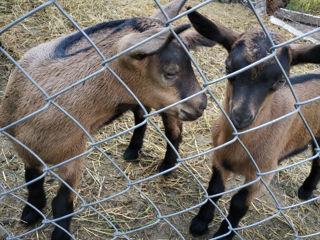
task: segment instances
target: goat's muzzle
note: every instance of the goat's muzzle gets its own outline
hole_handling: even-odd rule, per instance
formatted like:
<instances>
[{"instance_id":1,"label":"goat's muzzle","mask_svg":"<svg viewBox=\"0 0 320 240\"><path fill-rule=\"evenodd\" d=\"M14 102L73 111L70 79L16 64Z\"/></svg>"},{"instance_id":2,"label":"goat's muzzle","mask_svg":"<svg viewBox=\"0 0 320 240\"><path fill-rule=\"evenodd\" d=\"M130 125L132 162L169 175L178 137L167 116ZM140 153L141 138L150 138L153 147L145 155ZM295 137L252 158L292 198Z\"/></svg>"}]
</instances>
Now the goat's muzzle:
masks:
<instances>
[{"instance_id":1,"label":"goat's muzzle","mask_svg":"<svg viewBox=\"0 0 320 240\"><path fill-rule=\"evenodd\" d=\"M184 103L183 103L178 115L178 118L184 121L191 121L195 120L201 116L202 116L204 110L206 109L207 105L207 98L205 94L198 95L200 96L195 97Z\"/></svg>"},{"instance_id":2,"label":"goat's muzzle","mask_svg":"<svg viewBox=\"0 0 320 240\"><path fill-rule=\"evenodd\" d=\"M240 109L234 109L231 113L230 117L232 122L236 128L237 129L243 129L249 127L253 122L255 118L254 114L253 114L249 111L243 111Z\"/></svg>"}]
</instances>

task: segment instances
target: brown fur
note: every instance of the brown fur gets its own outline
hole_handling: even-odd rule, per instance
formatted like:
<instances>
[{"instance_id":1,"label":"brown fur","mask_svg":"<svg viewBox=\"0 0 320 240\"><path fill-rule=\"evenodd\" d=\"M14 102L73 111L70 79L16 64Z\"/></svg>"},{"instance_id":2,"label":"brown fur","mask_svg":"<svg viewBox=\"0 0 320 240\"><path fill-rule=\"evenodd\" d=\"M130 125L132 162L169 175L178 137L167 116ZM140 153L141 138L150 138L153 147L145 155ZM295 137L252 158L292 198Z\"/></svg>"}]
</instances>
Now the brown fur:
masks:
<instances>
[{"instance_id":1,"label":"brown fur","mask_svg":"<svg viewBox=\"0 0 320 240\"><path fill-rule=\"evenodd\" d=\"M57 164L79 155L85 151L88 136L79 126L56 106L60 106L83 126L88 133L92 134L108 121L112 119L119 114L120 106L137 106L137 103L132 96L110 71L105 70L92 78L61 94L49 101L50 105L43 111L7 129L6 132L29 148L47 164ZM201 90L190 64L185 64L186 60L182 56L179 63L168 59L174 55L166 55L165 61L160 61L161 53L170 46L174 49L182 49L176 40L169 40L171 36L171 32L167 32L108 63L109 67L119 76L146 107L159 109L181 100L181 91L187 97ZM89 75L102 69L102 59L86 39L82 38L66 49L66 57L55 57L55 50L59 43L71 35L67 35L40 45L28 51L19 62L22 67L41 88L50 96L55 94ZM4 127L40 109L46 105L46 97L18 69L14 69L11 75L0 110L0 126ZM135 20L140 30L129 24L114 32L115 28L104 28L90 34L90 37L107 59L117 54L164 29L165 25L159 11L151 18L136 18ZM201 115L206 105L206 95L202 94L165 111L172 123L169 128L175 138L181 135L181 120L193 120ZM59 176L75 190L81 175L84 155L70 162L59 167ZM32 172L39 174L44 166L35 156L15 141L11 141L25 165L27 177L32 178ZM54 201L53 206L54 217L60 217L63 211L72 211L72 201L74 194L68 192L63 183ZM212 45L212 41L207 40L197 33L193 32L184 32L181 36L187 47L194 48L201 45ZM30 207L25 206L21 219L31 222L37 220L37 216ZM178 13L185 1L181 0L174 0L169 7L171 17ZM57 227L51 237L60 239L61 231ZM66 229L70 220L66 219L60 222ZM43 207L44 195L38 204L39 208ZM68 198L67 204L62 203L64 198ZM176 50L181 56L184 50ZM31 190L35 184L30 184L29 194ZM34 202L34 199L27 199Z\"/></svg>"},{"instance_id":2,"label":"brown fur","mask_svg":"<svg viewBox=\"0 0 320 240\"><path fill-rule=\"evenodd\" d=\"M238 136L252 156L257 164L261 172L266 172L277 168L278 160L292 152L305 146L310 142L311 137L301 119L299 115L295 114L278 122L258 130ZM246 152L237 140L236 142L214 152L213 157L213 164L222 171L226 171L222 166L225 160L231 167L234 173L245 176L246 182L250 182L257 178L257 170ZM253 128L286 114L295 110L294 105L295 102L289 87L283 87L265 100L255 121L249 128ZM218 146L234 138L233 131L231 127L223 115L213 125L213 142L214 146ZM318 96L320 87L320 79L294 85L294 89L300 101L310 99ZM319 137L320 129L319 114L314 110L319 108L320 102L313 102L313 103L302 106L301 111L309 125L313 133ZM260 188L261 182L251 185L254 189L248 203L262 193ZM228 115L230 114L228 100L230 91L227 91L224 109ZM268 184L271 180L273 175L271 174L264 177ZM253 187L258 184L260 187ZM227 88L230 88L229 83Z\"/></svg>"},{"instance_id":3,"label":"brown fur","mask_svg":"<svg viewBox=\"0 0 320 240\"><path fill-rule=\"evenodd\" d=\"M280 8L285 8L288 4L290 0L266 0L266 4L267 14L271 15L275 12Z\"/></svg>"},{"instance_id":4,"label":"brown fur","mask_svg":"<svg viewBox=\"0 0 320 240\"><path fill-rule=\"evenodd\" d=\"M172 18L178 15L179 12L184 5L187 0L175 0L169 3L165 6L162 8L164 9L166 13L169 18ZM151 16L151 18L155 18L160 20L164 22L168 21L164 15L161 10L160 10Z\"/></svg>"},{"instance_id":5,"label":"brown fur","mask_svg":"<svg viewBox=\"0 0 320 240\"><path fill-rule=\"evenodd\" d=\"M311 138L298 114L295 115L263 128L240 136L239 138L248 149L262 173L277 168L278 160L297 149L307 145ZM250 64L266 56L271 45L264 32L260 29L253 30L240 34L229 29L228 34L224 34L225 26L220 30L220 25L211 22L196 12L192 14L196 17L189 16L191 21L200 33L205 32L207 38L211 27L217 36L211 36L210 39L221 44L226 42L230 42L230 50L226 47L230 54L225 63L232 67L233 63L240 62L244 59ZM226 89L224 109L229 117L235 109L242 107L242 105L247 104L246 110L251 111L255 117L251 124L240 131L258 126L281 116L294 110L294 99L292 94L287 86L275 91L270 91L266 96L261 105L254 102L244 102L249 96L244 94L241 99L233 100L233 95L237 90L229 80ZM222 166L232 166L232 171L246 177L246 183L256 178L257 170L249 157L239 142L237 141L214 152L213 157L214 166L223 171L229 171ZM314 57L319 49L319 45L293 44L287 48L288 54L287 65L309 62L320 63L319 57ZM213 140L214 146L218 146L229 141L234 138L233 130L223 114L213 125ZM319 95L320 83L319 79L294 85L298 99L302 101L315 97ZM318 120L319 113L314 109L318 109L319 103L315 102L301 107L302 112L315 135L319 137L320 125ZM245 79L239 78L239 81L243 81L242 85L253 85L268 81L267 79L261 79L259 74L269 65L276 63L273 58L254 67L247 71L251 72L249 79ZM284 41L283 37L275 32L270 31L271 38L276 45ZM260 192L260 186L251 192L253 199L257 195L256 191ZM269 183L273 176L269 175L264 177ZM279 60L282 49L278 49L277 54ZM270 80L276 83L278 79ZM251 186L259 185L261 184L257 183ZM241 51L236 50L241 47ZM231 69L234 71L239 69ZM264 90L262 86L260 90ZM203 20L202 22L197 19Z\"/></svg>"},{"instance_id":6,"label":"brown fur","mask_svg":"<svg viewBox=\"0 0 320 240\"><path fill-rule=\"evenodd\" d=\"M225 182L231 172L245 176L245 184L257 180L257 172L266 173L277 168L278 161L306 146L312 139L299 115L295 114L271 125L241 135L235 140L234 130L225 116L221 115L213 125L212 130L214 148L233 140L235 141L213 152L212 156L213 162L213 176L208 188L208 193L214 195L224 191ZM289 88L285 83L283 74L273 58L228 79L224 103L224 109L238 133L261 125L296 110L294 106L296 102ZM225 28L220 31L220 26L212 22L197 12L188 15L195 28L205 36L222 45L228 50L229 55L226 61L227 72L232 73L270 54L271 43L261 29L239 34L230 30L229 34L224 34ZM277 49L277 57L286 73L289 74L290 66L302 63L320 63L320 45L303 44L287 46ZM265 189L264 183L260 180L241 190L232 198L228 218L233 227L237 227L238 223L245 214L252 200L258 197ZM314 75L312 79L305 81L297 82L293 87L300 102L320 96L320 75ZM318 101L301 106L301 111L315 136L319 138L320 134L319 110L320 104ZM190 231L194 234L203 234L213 215L207 212L215 208L209 202L201 207L198 215L192 220ZM309 199L320 178L319 159L315 159L311 173L299 190L298 196L302 199ZM229 231L225 219L214 237L224 234ZM281 43L284 39L274 32L269 32L275 44ZM269 184L274 174L268 174L261 177ZM231 239L234 234L233 232L223 239ZM302 75L299 80L306 79L309 75ZM253 159L246 152L242 144L246 147ZM219 197L212 197L212 201L217 201Z\"/></svg>"},{"instance_id":7,"label":"brown fur","mask_svg":"<svg viewBox=\"0 0 320 240\"><path fill-rule=\"evenodd\" d=\"M47 109L35 116L28 119L23 122L8 129L7 132L35 151L46 163L56 164L79 154L83 152L87 138L78 126L68 117L51 104ZM90 133L94 132L115 114L116 107L120 104L137 104L133 98L114 76L106 70L89 80L64 93L52 100L62 107L72 116ZM54 48L64 37L42 44L26 53L19 63L29 74L49 95L53 95L79 80L101 69L101 60L93 48L87 51L71 57L59 59L51 59L51 55ZM108 64L126 83L144 105L159 109L180 100L176 87L164 87L160 82L153 80L156 73L152 71L158 63L157 53L139 61L131 58L127 54L115 60ZM1 107L1 118L0 123L3 127L39 109L45 105L45 98L40 92L19 70L15 69L12 74L5 93L5 97ZM117 53L117 46L124 34L131 31L128 27L110 37L110 30L93 34L92 38L106 58ZM194 111L188 105L195 106L202 103L201 97L195 97L186 104L181 104L169 109L167 113L180 118L179 109L183 108L189 112ZM24 148L15 144L16 148L26 165L33 165L38 164L38 160L34 159ZM90 44L83 38L70 52L86 47ZM194 83L194 93L200 90L198 83ZM119 46L122 51L123 46Z\"/></svg>"}]
</instances>

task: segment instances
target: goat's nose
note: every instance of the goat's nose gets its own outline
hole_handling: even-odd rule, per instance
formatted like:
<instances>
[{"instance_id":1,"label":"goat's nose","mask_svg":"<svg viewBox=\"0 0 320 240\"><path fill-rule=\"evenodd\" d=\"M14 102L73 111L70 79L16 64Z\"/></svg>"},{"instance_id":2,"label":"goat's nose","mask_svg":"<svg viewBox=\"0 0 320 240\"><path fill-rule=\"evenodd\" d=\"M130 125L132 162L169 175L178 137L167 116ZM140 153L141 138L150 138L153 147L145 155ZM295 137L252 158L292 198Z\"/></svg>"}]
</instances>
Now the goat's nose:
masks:
<instances>
[{"instance_id":1,"label":"goat's nose","mask_svg":"<svg viewBox=\"0 0 320 240\"><path fill-rule=\"evenodd\" d=\"M253 113L252 115L251 112L248 111L234 110L231 115L231 119L233 123L237 129L242 129L250 126L252 123L254 119Z\"/></svg>"},{"instance_id":2,"label":"goat's nose","mask_svg":"<svg viewBox=\"0 0 320 240\"><path fill-rule=\"evenodd\" d=\"M203 113L203 111L206 109L207 105L207 98L205 94L200 95L201 98L200 103L198 103L198 107L195 110L195 114L198 116L196 117L200 117Z\"/></svg>"},{"instance_id":3,"label":"goat's nose","mask_svg":"<svg viewBox=\"0 0 320 240\"><path fill-rule=\"evenodd\" d=\"M201 100L202 100L199 108L203 111L204 110L206 109L207 105L207 98L206 94L203 93L201 96Z\"/></svg>"}]
</instances>

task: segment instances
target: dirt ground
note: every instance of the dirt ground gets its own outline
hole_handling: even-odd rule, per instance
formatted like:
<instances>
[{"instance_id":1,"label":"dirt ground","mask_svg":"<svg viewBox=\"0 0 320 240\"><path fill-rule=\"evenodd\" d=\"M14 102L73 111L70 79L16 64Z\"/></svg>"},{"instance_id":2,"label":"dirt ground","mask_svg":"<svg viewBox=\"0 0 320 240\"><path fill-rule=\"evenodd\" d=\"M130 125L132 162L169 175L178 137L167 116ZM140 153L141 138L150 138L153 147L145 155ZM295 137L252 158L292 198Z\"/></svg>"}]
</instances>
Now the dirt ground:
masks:
<instances>
[{"instance_id":1,"label":"dirt ground","mask_svg":"<svg viewBox=\"0 0 320 240\"><path fill-rule=\"evenodd\" d=\"M206 189L211 173L210 153L200 157L185 162L185 167L181 165L168 176L159 176L140 183L114 198L94 205L94 209L98 211L111 221L121 232L140 228L149 224L155 223L146 229L126 235L131 239L182 239L170 224L178 230L185 239L193 239L188 230L190 222L197 212L198 208L188 211L184 211L204 201L204 191L190 173L194 174ZM93 151L88 155L78 192L81 197L75 200L75 211L80 211L72 220L71 231L78 240L93 239L113 239L115 230L91 208L81 208L82 199L87 203L91 203L108 198L127 189L127 180L101 152ZM75 30L54 7L50 7L27 19L0 37L4 48L13 56L18 59L30 48L42 42ZM127 162L121 157L128 144L132 133L128 133L104 143L99 146L122 170L132 183L156 175L158 167L164 156L166 144L164 140L154 127L149 124L142 149L139 156L139 161ZM284 217L288 218L300 236L320 232L319 200L313 202L283 211L285 217L280 214L263 223L239 232L243 239L254 240L258 239L265 240L274 239L285 240L294 239L294 233ZM117 1L106 0L101 3L90 1L73 1L59 1L66 11L84 28L103 21L140 16L150 16L157 8L152 0L131 1L127 0ZM208 107L203 116L197 121L184 123L183 138L180 151L182 157L187 157L208 150L212 147L211 138L211 125L221 112L211 98ZM24 203L11 194L0 198L0 240L5 239L7 235L3 228L15 237L37 226L39 230L21 239L48 239L54 226L38 224L29 228L20 223L20 217ZM257 20L250 10L239 4L225 4L214 2L199 10L209 18L219 21L229 27L240 32L259 26ZM296 191L309 173L310 163L305 163L276 174L271 185L271 189L281 206L288 206L300 203ZM0 136L0 187L10 191L24 183L24 171L22 163L5 138ZM221 46L191 52L209 81L217 79L225 74L224 63L227 53ZM241 228L277 214L276 204L271 195L266 193L252 204L247 214L240 223ZM42 1L27 1L11 0L5 3L0 2L0 11L6 19L0 21L0 29L40 4ZM132 113L127 113L112 124L102 128L94 136L96 141L104 139L132 127L134 122ZM59 182L52 176L46 176L45 187L48 199L47 207L42 211L48 218L52 218L50 203L56 192ZM13 65L0 53L0 96L1 98ZM208 239L214 234L223 218L217 212L214 219L209 226L209 233L196 239ZM211 86L211 89L221 103L224 97L225 80ZM292 68L292 74L307 73L319 70L319 65L305 65ZM305 152L283 162L281 166L291 164L311 156L311 150ZM219 206L226 215L228 211L230 199L234 193L229 193L222 197ZM263 20L267 26L279 32L288 39L294 37L284 30L270 23L265 15ZM237 176L228 182L227 189L242 185L242 178ZM26 199L26 188L14 192L15 195ZM158 218L159 213L164 216L180 212L182 213L166 218L170 223ZM154 116L152 120L163 129L159 116ZM194 6L202 1L190 0L187 5ZM185 17L174 24L188 22ZM320 239L320 235L306 239ZM146 199L147 196L156 206ZM318 189L314 194L319 196ZM160 1L164 5L167 1ZM202 82L198 73L198 79Z\"/></svg>"}]
</instances>

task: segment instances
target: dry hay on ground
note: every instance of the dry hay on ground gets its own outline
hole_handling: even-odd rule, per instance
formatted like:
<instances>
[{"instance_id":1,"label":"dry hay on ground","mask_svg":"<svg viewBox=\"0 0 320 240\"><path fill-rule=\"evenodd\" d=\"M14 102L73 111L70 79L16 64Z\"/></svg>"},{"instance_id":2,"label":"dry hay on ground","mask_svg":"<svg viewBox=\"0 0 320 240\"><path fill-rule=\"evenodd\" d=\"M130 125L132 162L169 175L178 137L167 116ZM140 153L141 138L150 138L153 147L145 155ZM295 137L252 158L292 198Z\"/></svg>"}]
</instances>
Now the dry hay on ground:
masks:
<instances>
[{"instance_id":1,"label":"dry hay on ground","mask_svg":"<svg viewBox=\"0 0 320 240\"><path fill-rule=\"evenodd\" d=\"M184 167L180 166L168 177L160 176L138 184L137 187L156 204L162 215L166 215L181 211L197 204L203 200L203 191ZM18 60L26 50L43 42L75 30L71 23L66 20L54 6L50 6L20 23L1 36L1 41L5 49ZM103 21L140 16L150 16L158 7L152 0L146 1L113 0L97 1L70 1L62 0L58 3L84 28ZM130 163L123 160L122 155L129 142L131 133L123 135L100 146L120 167L133 182L149 177L157 173L157 167L165 154L165 142L159 133L149 124L144 143L138 162ZM127 189L127 182L114 166L97 151L88 155L82 180L79 187L79 193L86 202L95 202ZM142 227L157 220L157 210L136 190L132 188L124 194L94 206L122 231ZM207 110L199 120L185 123L180 152L183 158L211 149L211 124L221 113L210 98ZM240 32L259 26L252 12L239 4L223 4L214 2L201 9L200 12ZM308 173L310 164L303 164L277 174L272 183L271 187L282 206L288 206L300 202L296 195L298 188ZM77 239L108 239L113 237L113 229L93 211L87 208L73 218L71 229ZM0 158L0 183L8 190L23 184L24 179L23 166L2 136ZM240 232L244 239L293 239L293 232L283 217L280 215L267 222ZM300 234L308 234L319 231L319 201L284 211L284 212ZM224 75L224 61L227 51L217 46L211 49L201 49L192 53L209 81L216 79ZM15 236L29 230L18 222L24 203L11 196L7 196L0 200L0 224ZM1 28L39 5L42 1L9 0L0 4L0 15L4 16ZM277 212L274 202L268 193L252 204L249 212L241 222L240 226L247 225L271 216ZM176 239L180 236L162 219L157 225L127 236L133 239ZM209 154L184 162L206 188L211 172L210 168L211 164ZM103 128L95 136L96 140L107 138L134 125L132 113L128 113L110 125ZM170 222L179 230L186 239L191 239L188 229L190 221L198 210L194 210L168 218ZM50 202L54 195L59 182L48 175L45 185L48 196L48 205L44 210L45 215L51 218ZM2 92L13 65L0 54L0 83ZM34 233L24 239L47 239L52 229L52 225ZM224 81L210 87L219 101L223 101ZM302 73L313 72L318 67L312 64L293 68L293 73ZM209 227L210 232L201 239L210 237L221 221L222 217L217 214ZM276 30L288 38L294 37L282 29L269 23L267 17L262 18L268 27ZM219 205L223 210L227 211L231 194L222 197ZM306 152L283 163L289 164L305 158L311 152ZM228 182L229 187L241 185L241 177ZM26 188L15 193L19 196L26 197ZM151 118L162 128L159 116ZM187 5L194 6L201 1L188 1ZM75 210L80 209L81 201L77 198ZM177 23L188 22L185 17ZM0 239L7 235L0 232ZM169 1L160 1L164 4Z\"/></svg>"}]
</instances>

